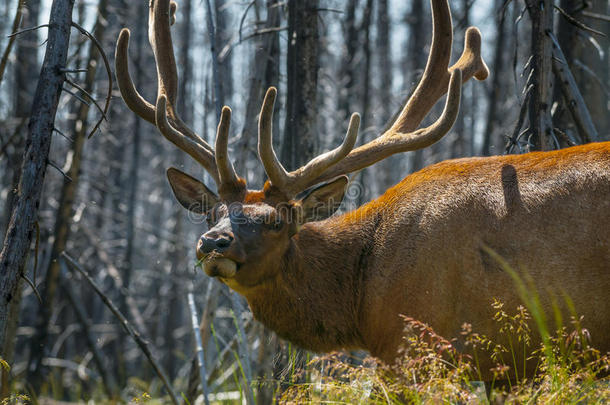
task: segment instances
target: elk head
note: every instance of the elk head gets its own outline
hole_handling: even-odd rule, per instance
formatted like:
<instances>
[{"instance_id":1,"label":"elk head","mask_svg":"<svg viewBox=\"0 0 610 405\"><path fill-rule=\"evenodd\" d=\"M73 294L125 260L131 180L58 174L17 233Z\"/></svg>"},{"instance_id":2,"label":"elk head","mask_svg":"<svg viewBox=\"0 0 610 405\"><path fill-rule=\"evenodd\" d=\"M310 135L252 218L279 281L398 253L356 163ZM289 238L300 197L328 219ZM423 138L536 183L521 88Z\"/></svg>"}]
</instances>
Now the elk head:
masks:
<instances>
[{"instance_id":1,"label":"elk head","mask_svg":"<svg viewBox=\"0 0 610 405\"><path fill-rule=\"evenodd\" d=\"M272 116L277 89L271 87L266 94L259 118L258 153L268 178L261 190L249 190L245 181L237 175L229 157L227 148L231 111L227 106L223 108L213 148L183 122L176 112L177 74L170 29L176 5L168 0L151 1L149 17L149 39L155 56L158 75L158 93L155 105L148 102L137 92L129 74L127 59L129 32L126 28L121 31L116 47L116 72L120 91L126 103L136 114L155 125L165 137L201 164L216 182L218 193L214 192L196 179L172 167L166 172L176 198L182 206L196 213L206 215L209 229L197 242L197 255L209 276L218 277L237 291L245 294L281 269L277 264L289 249L290 241L307 222L322 220L332 215L340 205L348 180L346 174L359 170L396 153L424 148L440 139L450 130L458 113L462 83L474 76L481 81L487 77L488 71L480 55L481 38L477 28L469 28L466 35L464 52L455 65L449 68L452 39L451 17L447 0L432 0L434 32L430 55L422 80L392 126L383 134L369 143L355 148L360 118L358 114L352 115L343 143L335 149L319 156L295 171L288 172L277 158L272 145ZM442 115L431 125L421 129L416 129L432 107L447 92L447 97Z\"/></svg>"}]
</instances>

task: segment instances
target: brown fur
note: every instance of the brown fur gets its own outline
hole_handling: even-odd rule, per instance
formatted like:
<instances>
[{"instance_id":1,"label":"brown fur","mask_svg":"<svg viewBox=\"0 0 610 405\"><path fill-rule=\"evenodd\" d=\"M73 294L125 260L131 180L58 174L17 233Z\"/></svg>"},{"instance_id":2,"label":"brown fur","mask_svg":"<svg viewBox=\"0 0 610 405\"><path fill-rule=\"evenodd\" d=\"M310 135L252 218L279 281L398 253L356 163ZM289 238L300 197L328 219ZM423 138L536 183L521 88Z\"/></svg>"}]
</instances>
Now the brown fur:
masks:
<instances>
[{"instance_id":1,"label":"brown fur","mask_svg":"<svg viewBox=\"0 0 610 405\"><path fill-rule=\"evenodd\" d=\"M515 285L509 276L482 248L489 246L508 261L519 273L531 276L540 294L543 308L551 317L553 294L560 302L564 293L572 299L597 348L610 351L610 299L610 143L595 143L557 151L482 158L467 158L442 162L410 175L379 198L354 211L319 222L306 223L297 229L287 225L278 231L271 231L259 224L254 236L235 233L234 250L241 253L235 257L239 265L236 277L225 282L246 297L256 318L288 340L313 351L362 348L388 362L392 362L402 341L403 324L399 316L404 315L429 323L440 335L459 338L462 323L471 323L474 331L499 339L491 305L494 298L504 302L507 309L514 310L520 303ZM268 212L279 215L265 200L269 193L249 192L243 209L246 216ZM494 365L484 361L481 366L483 373Z\"/></svg>"}]
</instances>

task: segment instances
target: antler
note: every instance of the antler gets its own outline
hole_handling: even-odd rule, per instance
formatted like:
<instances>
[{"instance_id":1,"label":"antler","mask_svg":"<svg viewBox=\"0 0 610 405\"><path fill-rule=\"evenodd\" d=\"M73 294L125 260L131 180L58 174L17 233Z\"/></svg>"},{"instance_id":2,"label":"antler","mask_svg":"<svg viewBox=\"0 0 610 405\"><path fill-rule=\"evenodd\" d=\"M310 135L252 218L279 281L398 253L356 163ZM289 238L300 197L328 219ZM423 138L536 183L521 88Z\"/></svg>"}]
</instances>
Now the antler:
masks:
<instances>
[{"instance_id":1,"label":"antler","mask_svg":"<svg viewBox=\"0 0 610 405\"><path fill-rule=\"evenodd\" d=\"M462 83L473 77L479 80L485 80L490 72L481 57L481 36L479 30L473 27L466 31L464 51L459 60L449 69L452 40L452 26L450 10L447 0L431 0L433 16L433 35L430 55L422 78L415 91L391 127L379 137L368 143L352 150L356 135L359 118L356 114L352 116L348 133L342 145L335 150L319 156L300 169L287 173L278 160L273 150L271 140L271 126L275 89L270 89L267 93L261 112L259 127L259 155L272 184L292 196L308 187L344 174L359 170L396 153L415 150L429 146L443 137L453 126L459 110ZM416 130L437 100L448 92L443 112L436 122L426 128Z\"/></svg>"},{"instance_id":2,"label":"antler","mask_svg":"<svg viewBox=\"0 0 610 405\"><path fill-rule=\"evenodd\" d=\"M227 107L223 108L217 132L216 151L203 139L185 124L178 115L175 109L178 90L178 79L170 26L173 22L177 6L174 1L164 0L151 0L149 11L149 41L153 50L157 68L158 86L157 98L155 106L143 98L136 89L129 72L128 63L128 50L130 33L128 29L122 30L117 41L115 62L117 81L122 97L129 108L142 118L155 125L164 136L182 150L186 152L205 168L217 183L220 195L225 190L232 192L245 188L245 184L239 179L227 155L228 133L230 124L231 110Z\"/></svg>"},{"instance_id":3,"label":"antler","mask_svg":"<svg viewBox=\"0 0 610 405\"><path fill-rule=\"evenodd\" d=\"M272 126L274 105L277 91L273 86L267 90L261 111L259 122L259 129L258 150L261 161L272 184L289 195L295 195L307 187L308 179L315 178L347 156L354 146L357 138L360 121L360 114L354 113L351 117L346 135L342 144L336 148L321 155L312 160L304 166L292 172L287 172L275 154L272 144Z\"/></svg>"}]
</instances>

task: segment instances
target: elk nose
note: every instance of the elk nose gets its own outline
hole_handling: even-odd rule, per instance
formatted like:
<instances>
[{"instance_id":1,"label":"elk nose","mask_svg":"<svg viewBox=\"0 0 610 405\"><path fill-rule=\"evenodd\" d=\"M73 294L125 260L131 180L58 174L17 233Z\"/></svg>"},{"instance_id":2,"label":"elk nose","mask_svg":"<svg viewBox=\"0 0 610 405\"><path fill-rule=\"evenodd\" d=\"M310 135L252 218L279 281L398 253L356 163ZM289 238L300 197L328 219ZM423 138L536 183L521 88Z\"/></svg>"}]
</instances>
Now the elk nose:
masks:
<instances>
[{"instance_id":1,"label":"elk nose","mask_svg":"<svg viewBox=\"0 0 610 405\"><path fill-rule=\"evenodd\" d=\"M215 251L221 253L228 249L234 239L232 235L227 234L205 233L200 239L198 246L198 252L205 254Z\"/></svg>"}]
</instances>

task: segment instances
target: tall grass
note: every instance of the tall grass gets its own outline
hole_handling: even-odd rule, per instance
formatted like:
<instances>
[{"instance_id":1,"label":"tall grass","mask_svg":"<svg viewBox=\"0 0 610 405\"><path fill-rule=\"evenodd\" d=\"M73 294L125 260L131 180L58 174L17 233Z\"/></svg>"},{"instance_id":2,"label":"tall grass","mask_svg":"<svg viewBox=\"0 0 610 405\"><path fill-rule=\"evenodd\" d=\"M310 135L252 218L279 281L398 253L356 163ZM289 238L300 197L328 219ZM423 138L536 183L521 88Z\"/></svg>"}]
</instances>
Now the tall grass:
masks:
<instances>
[{"instance_id":1,"label":"tall grass","mask_svg":"<svg viewBox=\"0 0 610 405\"><path fill-rule=\"evenodd\" d=\"M512 315L505 312L502 304L496 301L494 305L498 330L511 337L509 345L494 343L489 339L472 331L470 325L464 324L462 333L473 354L467 355L457 351L452 342L438 335L427 325L413 319L405 318L406 331L405 344L396 365L388 366L370 357L356 364L343 354L335 353L316 358L307 365L307 373L312 377L306 382L289 386L281 395L279 403L351 403L384 404L420 403L479 403L487 400L479 383L481 372L477 365L478 357L483 353L492 357L497 365L492 370L494 379L487 387L487 396L492 403L534 403L575 404L610 403L610 380L599 378L610 370L610 358L590 346L587 331L581 327L579 318L572 318L570 326L564 326L546 340L530 359L539 361L535 376L528 378L523 364L519 364L516 352L531 344L532 338L529 326L530 312L521 306Z\"/></svg>"}]
</instances>

